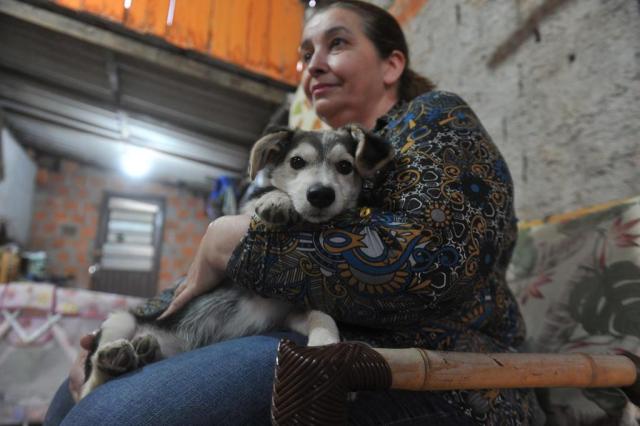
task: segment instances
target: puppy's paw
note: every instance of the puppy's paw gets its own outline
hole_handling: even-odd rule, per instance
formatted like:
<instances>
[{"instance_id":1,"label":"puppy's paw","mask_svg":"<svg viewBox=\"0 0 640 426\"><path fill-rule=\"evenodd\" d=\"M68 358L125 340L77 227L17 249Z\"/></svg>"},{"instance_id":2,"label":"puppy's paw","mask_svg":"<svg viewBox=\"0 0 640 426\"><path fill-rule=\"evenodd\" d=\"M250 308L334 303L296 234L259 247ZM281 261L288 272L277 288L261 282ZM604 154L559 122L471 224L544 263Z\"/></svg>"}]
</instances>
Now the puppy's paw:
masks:
<instances>
[{"instance_id":1,"label":"puppy's paw","mask_svg":"<svg viewBox=\"0 0 640 426\"><path fill-rule=\"evenodd\" d=\"M95 373L88 381L83 384L80 390L79 400L83 399L100 385L107 381L108 379L109 378L100 379L100 380L95 378Z\"/></svg>"},{"instance_id":2,"label":"puppy's paw","mask_svg":"<svg viewBox=\"0 0 640 426\"><path fill-rule=\"evenodd\" d=\"M299 220L299 214L295 211L291 198L285 193L279 190L275 190L265 194L256 201L255 206L256 213L261 219L270 224L275 225L283 225L295 222Z\"/></svg>"},{"instance_id":3,"label":"puppy's paw","mask_svg":"<svg viewBox=\"0 0 640 426\"><path fill-rule=\"evenodd\" d=\"M96 361L96 367L103 372L111 376L118 376L133 370L138 367L138 358L135 350L132 344L128 341L124 339L118 339L105 345L98 350Z\"/></svg>"},{"instance_id":4,"label":"puppy's paw","mask_svg":"<svg viewBox=\"0 0 640 426\"><path fill-rule=\"evenodd\" d=\"M140 367L159 360L161 356L160 346L158 340L152 335L147 335L143 336L139 336L133 339L131 343L138 358L138 366Z\"/></svg>"}]
</instances>

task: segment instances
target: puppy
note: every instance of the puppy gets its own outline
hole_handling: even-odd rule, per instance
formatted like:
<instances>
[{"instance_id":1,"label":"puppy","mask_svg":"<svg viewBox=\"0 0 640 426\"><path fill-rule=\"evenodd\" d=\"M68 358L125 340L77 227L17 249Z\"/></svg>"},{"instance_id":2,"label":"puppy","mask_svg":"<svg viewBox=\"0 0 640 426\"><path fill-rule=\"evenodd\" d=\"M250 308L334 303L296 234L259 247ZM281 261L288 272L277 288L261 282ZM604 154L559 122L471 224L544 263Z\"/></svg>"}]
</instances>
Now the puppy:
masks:
<instances>
[{"instance_id":1,"label":"puppy","mask_svg":"<svg viewBox=\"0 0 640 426\"><path fill-rule=\"evenodd\" d=\"M132 312L118 312L111 314L103 324L85 365L86 380L81 393L82 398L104 382L152 362L186 351L228 339L286 328L308 336L309 346L339 342L339 334L335 322L327 315L318 311L305 311L285 301L263 298L248 290L234 286L232 282L224 282L214 290L191 301L175 315L161 321L141 317ZM249 175L254 180L259 173L268 184L257 190L245 207L245 212L255 212L267 225L280 226L300 221L319 223L327 221L347 209L356 207L362 184L362 178L372 176L393 158L393 151L389 144L353 125L335 131L313 132L285 129L273 131L256 142L250 154Z\"/></svg>"}]
</instances>

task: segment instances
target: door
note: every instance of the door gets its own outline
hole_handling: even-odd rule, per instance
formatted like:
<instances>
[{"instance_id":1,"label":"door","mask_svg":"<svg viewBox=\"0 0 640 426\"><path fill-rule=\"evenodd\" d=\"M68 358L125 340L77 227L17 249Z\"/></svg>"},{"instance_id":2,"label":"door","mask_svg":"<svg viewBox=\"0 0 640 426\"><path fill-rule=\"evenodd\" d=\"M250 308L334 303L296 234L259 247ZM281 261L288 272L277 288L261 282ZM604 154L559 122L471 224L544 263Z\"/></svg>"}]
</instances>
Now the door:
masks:
<instances>
[{"instance_id":1,"label":"door","mask_svg":"<svg viewBox=\"0 0 640 426\"><path fill-rule=\"evenodd\" d=\"M103 198L100 220L100 228L98 232L94 253L94 263L90 268L92 290L144 297L150 297L157 293L157 281L160 259L164 217L164 202L163 198L125 195L106 192Z\"/></svg>"}]
</instances>

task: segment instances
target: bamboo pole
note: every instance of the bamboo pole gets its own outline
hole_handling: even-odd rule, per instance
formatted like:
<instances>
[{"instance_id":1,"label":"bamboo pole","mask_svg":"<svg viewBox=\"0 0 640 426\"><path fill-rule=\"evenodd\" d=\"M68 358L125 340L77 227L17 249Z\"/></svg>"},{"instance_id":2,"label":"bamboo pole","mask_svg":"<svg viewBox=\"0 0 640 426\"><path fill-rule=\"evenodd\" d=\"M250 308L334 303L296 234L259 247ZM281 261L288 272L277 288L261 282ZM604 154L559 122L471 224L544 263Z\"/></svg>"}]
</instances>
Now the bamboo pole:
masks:
<instances>
[{"instance_id":1,"label":"bamboo pole","mask_svg":"<svg viewBox=\"0 0 640 426\"><path fill-rule=\"evenodd\" d=\"M442 352L412 348L408 349L375 349L389 364L392 377L391 388L409 390L433 390L554 387L629 387L637 381L636 367L631 359L619 355L565 354L483 353Z\"/></svg>"},{"instance_id":2,"label":"bamboo pole","mask_svg":"<svg viewBox=\"0 0 640 426\"><path fill-rule=\"evenodd\" d=\"M393 389L424 391L467 389L558 387L620 387L635 405L640 405L640 357L630 353L621 355L494 353L493 354L433 351L415 348L405 349L375 349L358 342L344 342L326 346L300 347L284 339L279 345L272 399L272 424L277 425L304 425L347 424L348 418L347 400L349 391Z\"/></svg>"}]
</instances>

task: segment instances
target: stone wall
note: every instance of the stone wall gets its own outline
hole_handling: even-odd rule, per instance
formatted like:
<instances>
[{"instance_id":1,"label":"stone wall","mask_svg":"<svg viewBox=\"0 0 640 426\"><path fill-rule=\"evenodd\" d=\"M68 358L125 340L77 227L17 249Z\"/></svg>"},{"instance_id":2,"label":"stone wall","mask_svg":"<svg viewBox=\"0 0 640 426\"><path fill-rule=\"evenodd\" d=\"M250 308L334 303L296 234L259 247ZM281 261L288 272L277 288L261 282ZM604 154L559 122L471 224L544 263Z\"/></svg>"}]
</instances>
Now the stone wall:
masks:
<instances>
[{"instance_id":1,"label":"stone wall","mask_svg":"<svg viewBox=\"0 0 640 426\"><path fill-rule=\"evenodd\" d=\"M28 249L46 251L48 256L48 272L59 277L73 276L72 285L88 289L90 279L88 268L93 262L93 253L99 222L100 210L104 191L111 191L131 195L153 195L163 197L165 201L165 217L158 287L162 289L186 272L209 222L204 210L203 198L184 189L168 185L128 179L116 173L84 165L68 160L62 160L59 169L39 167L36 182L36 190L34 198L31 237Z\"/></svg>"},{"instance_id":2,"label":"stone wall","mask_svg":"<svg viewBox=\"0 0 640 426\"><path fill-rule=\"evenodd\" d=\"M515 182L517 211L520 219L531 219L640 194L640 3L636 0L569 0L539 23L528 35L524 43L498 67L492 70L486 65L493 53L513 32L522 27L533 11L548 0L420 0L425 6L405 24L415 70L429 76L441 89L456 92L469 102L507 159ZM392 8L402 0L393 2L378 0L382 6Z\"/></svg>"}]
</instances>

